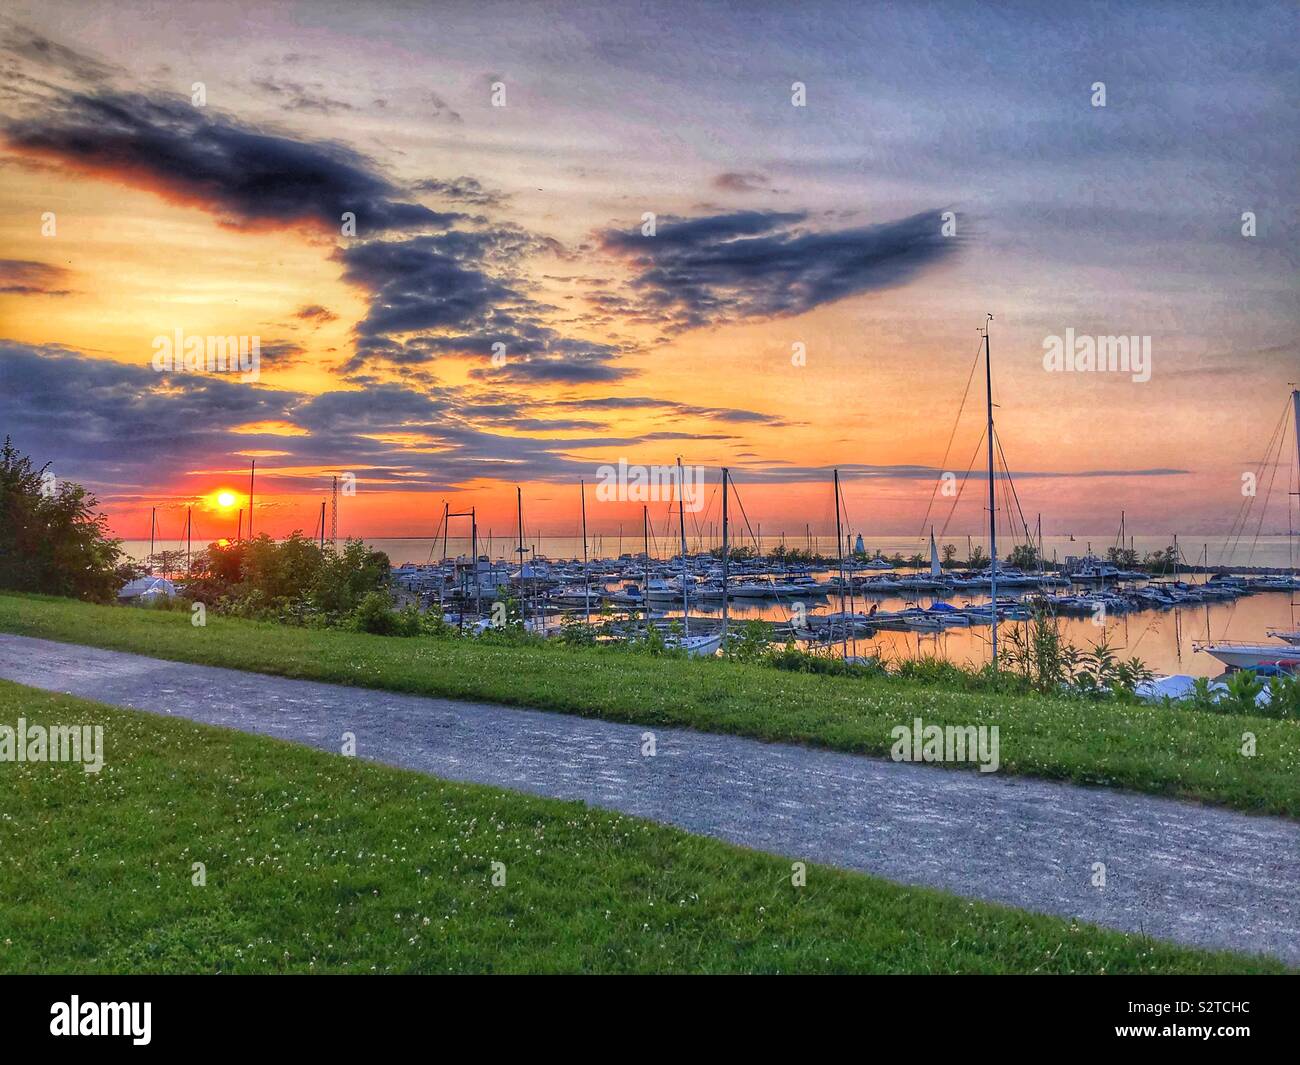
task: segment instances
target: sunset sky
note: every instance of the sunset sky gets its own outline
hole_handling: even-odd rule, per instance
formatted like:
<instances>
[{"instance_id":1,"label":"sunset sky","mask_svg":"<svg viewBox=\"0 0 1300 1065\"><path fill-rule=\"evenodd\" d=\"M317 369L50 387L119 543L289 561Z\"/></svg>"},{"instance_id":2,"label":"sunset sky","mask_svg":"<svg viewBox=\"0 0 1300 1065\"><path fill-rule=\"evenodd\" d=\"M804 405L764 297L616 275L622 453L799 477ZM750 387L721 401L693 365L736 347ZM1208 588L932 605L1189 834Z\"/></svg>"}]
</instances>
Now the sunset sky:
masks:
<instances>
[{"instance_id":1,"label":"sunset sky","mask_svg":"<svg viewBox=\"0 0 1300 1065\"><path fill-rule=\"evenodd\" d=\"M70 3L18 0L0 21L0 424L27 453L96 491L117 535L147 537L151 506L174 537L189 504L201 537L234 531L218 491L245 492L249 459L258 458L258 532L311 531L332 473L354 473L359 493L342 508L341 533L431 536L446 500L506 534L522 484L530 523L558 536L576 531L579 479L592 484L602 463L730 465L750 519L772 532L834 529L830 469L840 466L853 526L890 534L916 534L941 472L966 473L983 429L982 369L944 459L989 311L1000 440L1024 507L1049 533L1112 531L1123 509L1133 532L1226 532L1300 371L1297 337L1298 20L1295 5L702 3ZM1151 337L1152 377L1044 370L1044 339L1067 331ZM263 352L260 379L154 370L154 337L257 335ZM639 523L639 507L588 498L593 532ZM949 534L980 531L978 466Z\"/></svg>"}]
</instances>

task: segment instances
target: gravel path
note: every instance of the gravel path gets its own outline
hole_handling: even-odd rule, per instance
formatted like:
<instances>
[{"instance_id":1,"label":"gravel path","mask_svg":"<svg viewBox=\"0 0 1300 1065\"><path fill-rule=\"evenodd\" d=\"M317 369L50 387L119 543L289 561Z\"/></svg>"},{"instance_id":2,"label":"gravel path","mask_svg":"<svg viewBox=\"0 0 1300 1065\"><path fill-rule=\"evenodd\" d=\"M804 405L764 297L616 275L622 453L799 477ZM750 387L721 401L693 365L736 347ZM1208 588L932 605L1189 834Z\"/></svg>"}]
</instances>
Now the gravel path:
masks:
<instances>
[{"instance_id":1,"label":"gravel path","mask_svg":"<svg viewBox=\"0 0 1300 1065\"><path fill-rule=\"evenodd\" d=\"M590 803L769 852L875 874L900 883L927 885L974 897L1197 945L1271 954L1300 966L1300 825L1152 797L1007 776L941 769L678 729L655 729L656 756L642 756L642 727L532 711L293 680L0 634L0 676L31 686L339 751L343 732L353 732L359 757L449 778ZM1105 889L1091 886L1095 862L1106 865Z\"/></svg>"}]
</instances>

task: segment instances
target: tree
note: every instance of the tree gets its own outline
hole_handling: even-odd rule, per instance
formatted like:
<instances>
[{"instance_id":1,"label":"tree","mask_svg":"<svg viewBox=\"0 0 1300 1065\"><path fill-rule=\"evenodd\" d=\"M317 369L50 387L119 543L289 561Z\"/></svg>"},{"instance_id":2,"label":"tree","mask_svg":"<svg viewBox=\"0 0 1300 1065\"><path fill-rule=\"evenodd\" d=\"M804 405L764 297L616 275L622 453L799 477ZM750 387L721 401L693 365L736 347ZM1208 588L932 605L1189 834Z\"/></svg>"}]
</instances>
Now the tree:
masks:
<instances>
[{"instance_id":1,"label":"tree","mask_svg":"<svg viewBox=\"0 0 1300 1065\"><path fill-rule=\"evenodd\" d=\"M1119 568L1132 570L1138 566L1139 562L1137 551L1129 548L1111 547L1107 550L1107 561Z\"/></svg>"},{"instance_id":2,"label":"tree","mask_svg":"<svg viewBox=\"0 0 1300 1065\"><path fill-rule=\"evenodd\" d=\"M1032 544L1017 544L1007 557L1007 564L1028 572L1038 568L1039 562L1037 550Z\"/></svg>"},{"instance_id":3,"label":"tree","mask_svg":"<svg viewBox=\"0 0 1300 1065\"><path fill-rule=\"evenodd\" d=\"M0 588L82 598L97 601L111 601L124 581L118 567L122 556L121 541L108 537L107 518L97 511L99 501L81 485L67 481L57 484L47 465L35 470L30 458L20 453L7 436L0 451Z\"/></svg>"},{"instance_id":4,"label":"tree","mask_svg":"<svg viewBox=\"0 0 1300 1065\"><path fill-rule=\"evenodd\" d=\"M1151 573L1164 573L1176 568L1178 561L1178 551L1172 544L1163 549L1149 553L1142 562L1142 568Z\"/></svg>"},{"instance_id":5,"label":"tree","mask_svg":"<svg viewBox=\"0 0 1300 1065\"><path fill-rule=\"evenodd\" d=\"M956 566L956 553L957 549L955 545L950 543L945 543L942 548L942 554L941 565L945 568Z\"/></svg>"}]
</instances>

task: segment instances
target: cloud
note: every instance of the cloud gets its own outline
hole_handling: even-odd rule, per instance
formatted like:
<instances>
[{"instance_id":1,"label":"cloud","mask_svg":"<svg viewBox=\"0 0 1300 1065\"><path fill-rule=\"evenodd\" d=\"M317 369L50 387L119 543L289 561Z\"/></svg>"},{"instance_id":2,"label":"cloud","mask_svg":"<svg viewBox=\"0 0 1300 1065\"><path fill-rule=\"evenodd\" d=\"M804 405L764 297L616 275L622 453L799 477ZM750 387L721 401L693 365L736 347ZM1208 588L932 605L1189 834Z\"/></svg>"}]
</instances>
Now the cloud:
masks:
<instances>
[{"instance_id":1,"label":"cloud","mask_svg":"<svg viewBox=\"0 0 1300 1065\"><path fill-rule=\"evenodd\" d=\"M346 246L336 252L344 267L344 279L372 292L369 315L356 326L360 337L374 337L436 329L480 327L486 324L499 306L525 300L511 282L489 271L482 263L494 252L489 246L497 237L491 234L455 231L439 235L425 235L402 241L374 241ZM516 246L521 248L529 242L521 237Z\"/></svg>"},{"instance_id":2,"label":"cloud","mask_svg":"<svg viewBox=\"0 0 1300 1065\"><path fill-rule=\"evenodd\" d=\"M304 306L295 313L295 317L302 320L323 324L337 320L338 316L321 305L312 304Z\"/></svg>"},{"instance_id":3,"label":"cloud","mask_svg":"<svg viewBox=\"0 0 1300 1065\"><path fill-rule=\"evenodd\" d=\"M59 94L41 116L8 120L3 129L8 147L17 152L60 161L76 170L152 190L172 201L202 207L232 227L286 227L307 224L338 233L344 212L355 213L358 234L447 226L464 217L396 199L398 189L379 174L372 161L347 147L329 142L296 139L254 129L180 100L104 92Z\"/></svg>"},{"instance_id":4,"label":"cloud","mask_svg":"<svg viewBox=\"0 0 1300 1065\"><path fill-rule=\"evenodd\" d=\"M351 104L330 97L324 94L322 84L316 83L310 86L298 82L265 77L253 80L252 85L279 99L286 110L314 112L329 115L342 111L351 111L356 109Z\"/></svg>"},{"instance_id":5,"label":"cloud","mask_svg":"<svg viewBox=\"0 0 1300 1065\"><path fill-rule=\"evenodd\" d=\"M428 178L417 182L412 186L413 191L432 193L448 200L475 206L500 207L507 201L508 196L501 192L486 188L474 177L463 176L451 179Z\"/></svg>"},{"instance_id":6,"label":"cloud","mask_svg":"<svg viewBox=\"0 0 1300 1065\"><path fill-rule=\"evenodd\" d=\"M98 59L52 40L26 27L14 25L6 29L3 50L10 55L24 59L42 69L55 72L81 83L101 83L109 80L117 73L114 69Z\"/></svg>"},{"instance_id":7,"label":"cloud","mask_svg":"<svg viewBox=\"0 0 1300 1065\"><path fill-rule=\"evenodd\" d=\"M501 367L479 368L470 371L470 377L479 380L493 380L525 384L554 383L583 384L616 382L636 375L640 371L611 364L602 353L580 353L568 355L553 355L508 359Z\"/></svg>"},{"instance_id":8,"label":"cloud","mask_svg":"<svg viewBox=\"0 0 1300 1065\"><path fill-rule=\"evenodd\" d=\"M53 465L57 477L83 480L94 489L148 486L162 492L203 471L239 466L241 453L275 451L282 467L366 470L365 476L401 491L454 490L455 485L483 477L570 482L590 470L590 463L571 460L566 451L593 446L629 449L641 438L616 436L544 437L527 435L528 430L586 429L579 423L521 422L505 436L477 428L459 411L465 393L451 388L431 395L391 383L378 383L364 390L334 391L313 395L242 383L233 375L156 373L151 366L91 358L65 348L0 341L6 389L0 390L0 420L20 448ZM319 478L267 469L264 473L273 492L319 487ZM264 424L296 427L299 436L258 430Z\"/></svg>"},{"instance_id":9,"label":"cloud","mask_svg":"<svg viewBox=\"0 0 1300 1065\"><path fill-rule=\"evenodd\" d=\"M717 188L727 191L745 194L758 192L771 193L777 193L781 191L770 187L768 175L757 172L729 171L721 173L714 178L713 185Z\"/></svg>"},{"instance_id":10,"label":"cloud","mask_svg":"<svg viewBox=\"0 0 1300 1065\"><path fill-rule=\"evenodd\" d=\"M604 249L627 260L636 273L630 284L648 313L663 317L672 331L712 325L734 318L764 318L796 315L853 295L897 287L954 252L958 238L942 236L939 209L876 225L829 231L807 229L803 212L744 211L694 218L660 218L655 236L643 236L640 231L607 230L599 236Z\"/></svg>"},{"instance_id":11,"label":"cloud","mask_svg":"<svg viewBox=\"0 0 1300 1065\"><path fill-rule=\"evenodd\" d=\"M68 273L63 267L30 260L0 259L0 294L25 295L66 296L72 291L62 286Z\"/></svg>"},{"instance_id":12,"label":"cloud","mask_svg":"<svg viewBox=\"0 0 1300 1065\"><path fill-rule=\"evenodd\" d=\"M183 469L189 463L227 452L226 431L235 424L281 419L296 397L293 393L244 385L234 379L210 375L159 374L148 363L134 364L87 357L55 346L37 347L0 340L0 361L4 368L5 389L0 390L0 422L28 452L55 463L56 476L67 476L74 470L93 471L98 480L151 484Z\"/></svg>"},{"instance_id":13,"label":"cloud","mask_svg":"<svg viewBox=\"0 0 1300 1065\"><path fill-rule=\"evenodd\" d=\"M372 241L340 248L335 255L344 265L344 279L370 292L369 314L356 327L356 352L338 371L354 382L365 370L419 367L442 357L506 360L470 371L471 379L537 383L615 382L631 376L637 371L613 364L626 350L621 344L565 336L543 321L550 308L537 302L515 270L523 258L557 249L555 243L513 226L496 226L472 231L458 230L388 241Z\"/></svg>"},{"instance_id":14,"label":"cloud","mask_svg":"<svg viewBox=\"0 0 1300 1065\"><path fill-rule=\"evenodd\" d=\"M279 341L259 344L260 365L265 368L273 368L278 369L301 363L307 351L300 345L291 341Z\"/></svg>"},{"instance_id":15,"label":"cloud","mask_svg":"<svg viewBox=\"0 0 1300 1065\"><path fill-rule=\"evenodd\" d=\"M552 407L588 410L617 410L654 408L664 414L702 418L714 421L761 424L772 426L785 426L791 424L780 417L762 412L742 409L702 406L641 396L613 396L558 400L547 404Z\"/></svg>"}]
</instances>

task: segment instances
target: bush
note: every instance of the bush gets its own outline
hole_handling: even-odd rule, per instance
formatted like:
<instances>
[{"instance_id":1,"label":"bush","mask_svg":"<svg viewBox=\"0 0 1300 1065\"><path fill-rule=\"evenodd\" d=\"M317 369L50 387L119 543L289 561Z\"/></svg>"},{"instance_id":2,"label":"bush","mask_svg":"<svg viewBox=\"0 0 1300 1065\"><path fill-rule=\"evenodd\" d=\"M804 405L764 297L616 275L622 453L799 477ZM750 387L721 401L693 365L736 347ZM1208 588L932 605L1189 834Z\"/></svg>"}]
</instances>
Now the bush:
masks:
<instances>
[{"instance_id":1,"label":"bush","mask_svg":"<svg viewBox=\"0 0 1300 1065\"><path fill-rule=\"evenodd\" d=\"M349 627L356 631L379 635L398 635L403 623L398 614L394 611L392 597L386 592L377 591L366 594L353 612L349 620Z\"/></svg>"}]
</instances>

